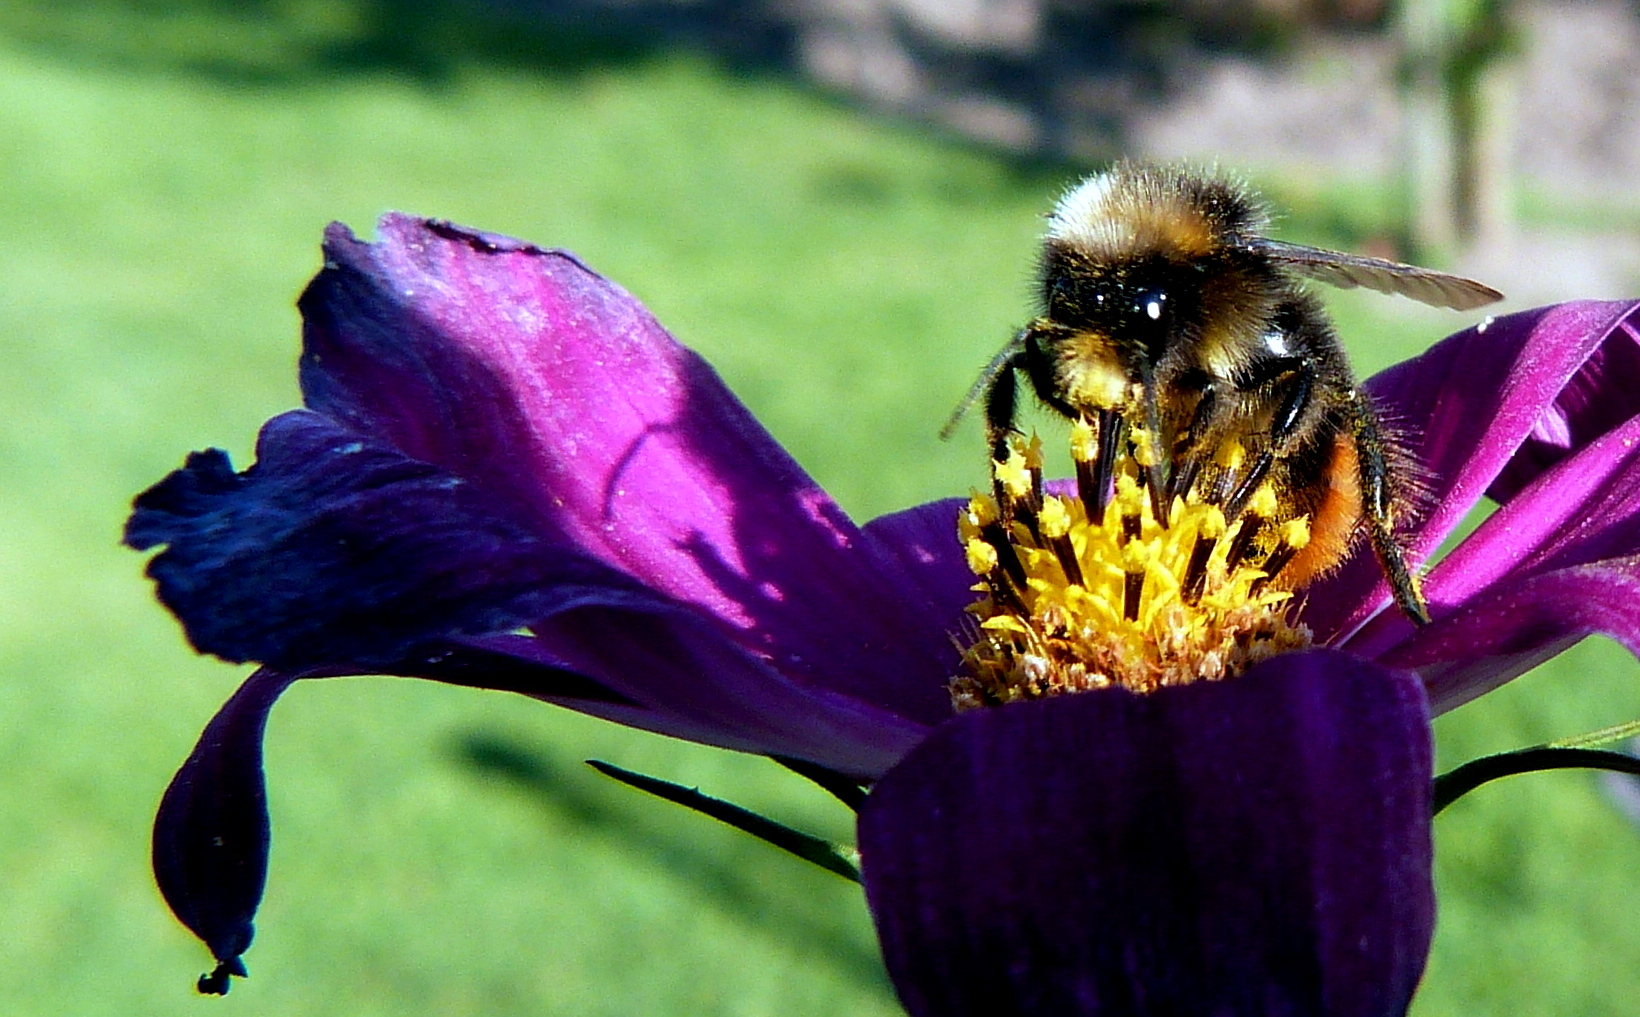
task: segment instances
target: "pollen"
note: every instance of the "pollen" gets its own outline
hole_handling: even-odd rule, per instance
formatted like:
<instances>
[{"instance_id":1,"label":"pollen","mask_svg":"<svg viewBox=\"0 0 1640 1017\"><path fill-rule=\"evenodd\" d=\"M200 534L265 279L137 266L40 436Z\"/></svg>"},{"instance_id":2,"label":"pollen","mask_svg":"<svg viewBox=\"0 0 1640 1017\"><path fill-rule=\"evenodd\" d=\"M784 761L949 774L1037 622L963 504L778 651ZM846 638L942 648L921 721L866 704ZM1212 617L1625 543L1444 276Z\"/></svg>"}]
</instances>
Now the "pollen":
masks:
<instances>
[{"instance_id":1,"label":"pollen","mask_svg":"<svg viewBox=\"0 0 1640 1017\"><path fill-rule=\"evenodd\" d=\"M1110 417L1075 422L1070 443L1078 481L1067 494L1044 490L1040 441L1016 439L1007 460L993 463L993 491L972 493L957 525L969 566L977 578L964 659L949 688L957 710L1116 686L1142 693L1173 685L1234 677L1267 657L1309 646L1312 633L1293 619L1293 592L1275 581L1284 566L1309 542L1309 521L1303 516L1267 524L1278 516L1276 494L1264 485L1244 497L1229 519L1223 483L1162 498L1150 437L1131 428L1117 455L1114 441L1100 441L1099 425L1111 426ZM1238 447L1221 450L1220 463L1233 470L1244 454Z\"/></svg>"}]
</instances>

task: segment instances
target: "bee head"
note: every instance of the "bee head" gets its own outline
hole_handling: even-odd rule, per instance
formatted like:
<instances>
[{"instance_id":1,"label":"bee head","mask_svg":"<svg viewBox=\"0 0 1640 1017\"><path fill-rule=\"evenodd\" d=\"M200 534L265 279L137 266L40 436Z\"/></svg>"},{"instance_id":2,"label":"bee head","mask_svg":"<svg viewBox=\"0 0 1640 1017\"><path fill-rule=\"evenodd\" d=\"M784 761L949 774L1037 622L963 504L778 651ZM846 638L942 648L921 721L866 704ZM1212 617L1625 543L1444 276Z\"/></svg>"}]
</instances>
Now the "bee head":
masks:
<instances>
[{"instance_id":1,"label":"bee head","mask_svg":"<svg viewBox=\"0 0 1640 1017\"><path fill-rule=\"evenodd\" d=\"M1041 268L1042 298L1046 317L1072 330L1104 336L1133 378L1154 372L1171 351L1180 351L1203 335L1210 318L1224 317L1227 294L1244 303L1248 284L1264 274L1240 241L1258 234L1266 224L1263 209L1244 188L1225 180L1181 168L1123 163L1076 186L1062 198L1049 219Z\"/></svg>"}]
</instances>

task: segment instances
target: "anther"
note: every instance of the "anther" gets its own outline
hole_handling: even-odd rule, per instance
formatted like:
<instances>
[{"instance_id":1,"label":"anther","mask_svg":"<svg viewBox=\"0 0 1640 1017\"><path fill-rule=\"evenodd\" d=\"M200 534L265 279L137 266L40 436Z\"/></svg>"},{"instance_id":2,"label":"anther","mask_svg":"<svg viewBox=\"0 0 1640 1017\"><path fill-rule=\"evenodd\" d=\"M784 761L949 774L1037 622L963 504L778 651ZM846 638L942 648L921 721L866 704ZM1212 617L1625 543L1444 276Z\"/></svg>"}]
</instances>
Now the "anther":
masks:
<instances>
[{"instance_id":1,"label":"anther","mask_svg":"<svg viewBox=\"0 0 1640 1017\"><path fill-rule=\"evenodd\" d=\"M1105 500L1105 491L1097 485L1095 464L1098 460L1100 428L1092 421L1084 417L1073 424L1071 435L1071 452L1076 474L1078 494L1086 515L1090 521L1102 520Z\"/></svg>"},{"instance_id":2,"label":"anther","mask_svg":"<svg viewBox=\"0 0 1640 1017\"><path fill-rule=\"evenodd\" d=\"M1138 540L1142 534L1142 516L1139 512L1123 513L1121 520L1124 539L1128 541Z\"/></svg>"},{"instance_id":3,"label":"anther","mask_svg":"<svg viewBox=\"0 0 1640 1017\"><path fill-rule=\"evenodd\" d=\"M1234 493L1223 504L1223 509L1227 519L1233 519L1237 517L1255 492L1260 488L1273 465L1274 459L1272 454L1267 450L1259 453L1252 466L1241 479Z\"/></svg>"},{"instance_id":4,"label":"anther","mask_svg":"<svg viewBox=\"0 0 1640 1017\"><path fill-rule=\"evenodd\" d=\"M1008 578L1017 586L1023 588L1026 583L1026 572L1004 523L999 521L990 523L981 527L981 538L995 550L998 563Z\"/></svg>"},{"instance_id":5,"label":"anther","mask_svg":"<svg viewBox=\"0 0 1640 1017\"><path fill-rule=\"evenodd\" d=\"M1205 501L1210 504L1223 506L1228 500L1235 487L1245 459L1245 450L1239 441L1231 440L1220 446L1215 458L1215 462L1219 470L1212 489ZM1227 518L1231 518L1227 512Z\"/></svg>"},{"instance_id":6,"label":"anther","mask_svg":"<svg viewBox=\"0 0 1640 1017\"><path fill-rule=\"evenodd\" d=\"M1025 616L1029 614L1029 609L1017 588L1008 575L992 572L984 577L993 602L1006 606L1008 610L1018 615Z\"/></svg>"},{"instance_id":7,"label":"anther","mask_svg":"<svg viewBox=\"0 0 1640 1017\"><path fill-rule=\"evenodd\" d=\"M1005 460L993 460L992 468L998 503L1002 507L1004 516L1008 516L1016 504L1029 501L1032 485L1027 455L1022 448L1023 440L1015 439L1014 444Z\"/></svg>"},{"instance_id":8,"label":"anther","mask_svg":"<svg viewBox=\"0 0 1640 1017\"><path fill-rule=\"evenodd\" d=\"M1040 513L1044 504L1044 460L1042 452L1042 443L1034 433L1025 445L1025 463L1030 483L1029 494L1030 502L1033 513Z\"/></svg>"},{"instance_id":9,"label":"anther","mask_svg":"<svg viewBox=\"0 0 1640 1017\"><path fill-rule=\"evenodd\" d=\"M1164 529L1170 526L1169 514L1166 509L1167 501L1166 485L1162 483L1156 467L1142 466L1140 470L1140 483L1148 492L1153 515Z\"/></svg>"},{"instance_id":10,"label":"anther","mask_svg":"<svg viewBox=\"0 0 1640 1017\"><path fill-rule=\"evenodd\" d=\"M1149 427L1130 426L1129 431L1132 457L1138 468L1138 478L1140 486L1147 491L1152 507L1153 516L1165 529L1168 525L1166 506L1168 499L1164 474L1166 468L1159 463L1157 443L1158 437Z\"/></svg>"},{"instance_id":11,"label":"anther","mask_svg":"<svg viewBox=\"0 0 1640 1017\"><path fill-rule=\"evenodd\" d=\"M1125 472L1116 479L1116 502L1120 519L1122 538L1124 543L1130 543L1139 539L1143 532L1143 511L1145 499L1133 474Z\"/></svg>"},{"instance_id":12,"label":"anther","mask_svg":"<svg viewBox=\"0 0 1640 1017\"><path fill-rule=\"evenodd\" d=\"M1194 486L1200 470L1200 459L1191 458L1184 461L1170 479L1167 492L1170 498L1181 497L1187 497Z\"/></svg>"},{"instance_id":13,"label":"anther","mask_svg":"<svg viewBox=\"0 0 1640 1017\"><path fill-rule=\"evenodd\" d=\"M1139 620L1145 582L1154 556L1147 545L1135 541L1127 544L1122 550L1122 565L1124 572L1123 595L1123 616L1127 621L1134 622Z\"/></svg>"}]
</instances>

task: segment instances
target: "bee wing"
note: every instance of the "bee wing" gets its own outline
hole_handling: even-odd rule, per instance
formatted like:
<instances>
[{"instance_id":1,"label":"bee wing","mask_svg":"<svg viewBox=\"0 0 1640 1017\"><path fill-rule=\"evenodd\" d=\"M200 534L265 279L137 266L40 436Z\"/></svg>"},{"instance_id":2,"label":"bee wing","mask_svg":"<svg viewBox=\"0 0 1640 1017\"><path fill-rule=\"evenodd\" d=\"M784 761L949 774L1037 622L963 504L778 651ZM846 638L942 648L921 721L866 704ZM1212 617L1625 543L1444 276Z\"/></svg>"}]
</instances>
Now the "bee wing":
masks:
<instances>
[{"instance_id":1,"label":"bee wing","mask_svg":"<svg viewBox=\"0 0 1640 1017\"><path fill-rule=\"evenodd\" d=\"M1304 276L1342 288L1366 287L1383 293L1403 296L1429 305L1460 310L1476 308L1502 299L1503 294L1491 287L1472 279L1387 260L1320 249L1260 237L1248 239L1246 245Z\"/></svg>"}]
</instances>

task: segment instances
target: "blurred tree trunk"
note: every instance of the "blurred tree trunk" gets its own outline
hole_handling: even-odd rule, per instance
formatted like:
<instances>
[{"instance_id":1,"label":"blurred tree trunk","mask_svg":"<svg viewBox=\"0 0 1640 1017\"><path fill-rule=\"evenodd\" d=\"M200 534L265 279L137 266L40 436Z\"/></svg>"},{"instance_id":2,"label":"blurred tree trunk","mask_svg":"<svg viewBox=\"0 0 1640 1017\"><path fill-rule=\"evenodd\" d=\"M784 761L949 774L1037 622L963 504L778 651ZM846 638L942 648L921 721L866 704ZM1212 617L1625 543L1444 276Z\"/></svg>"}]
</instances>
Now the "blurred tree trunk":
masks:
<instances>
[{"instance_id":1,"label":"blurred tree trunk","mask_svg":"<svg viewBox=\"0 0 1640 1017\"><path fill-rule=\"evenodd\" d=\"M1402 87L1405 116L1404 154L1411 240L1417 258L1442 259L1478 241L1506 236L1512 224L1510 175L1512 110L1515 104L1513 50L1505 0L1402 0L1398 22L1402 51Z\"/></svg>"}]
</instances>

